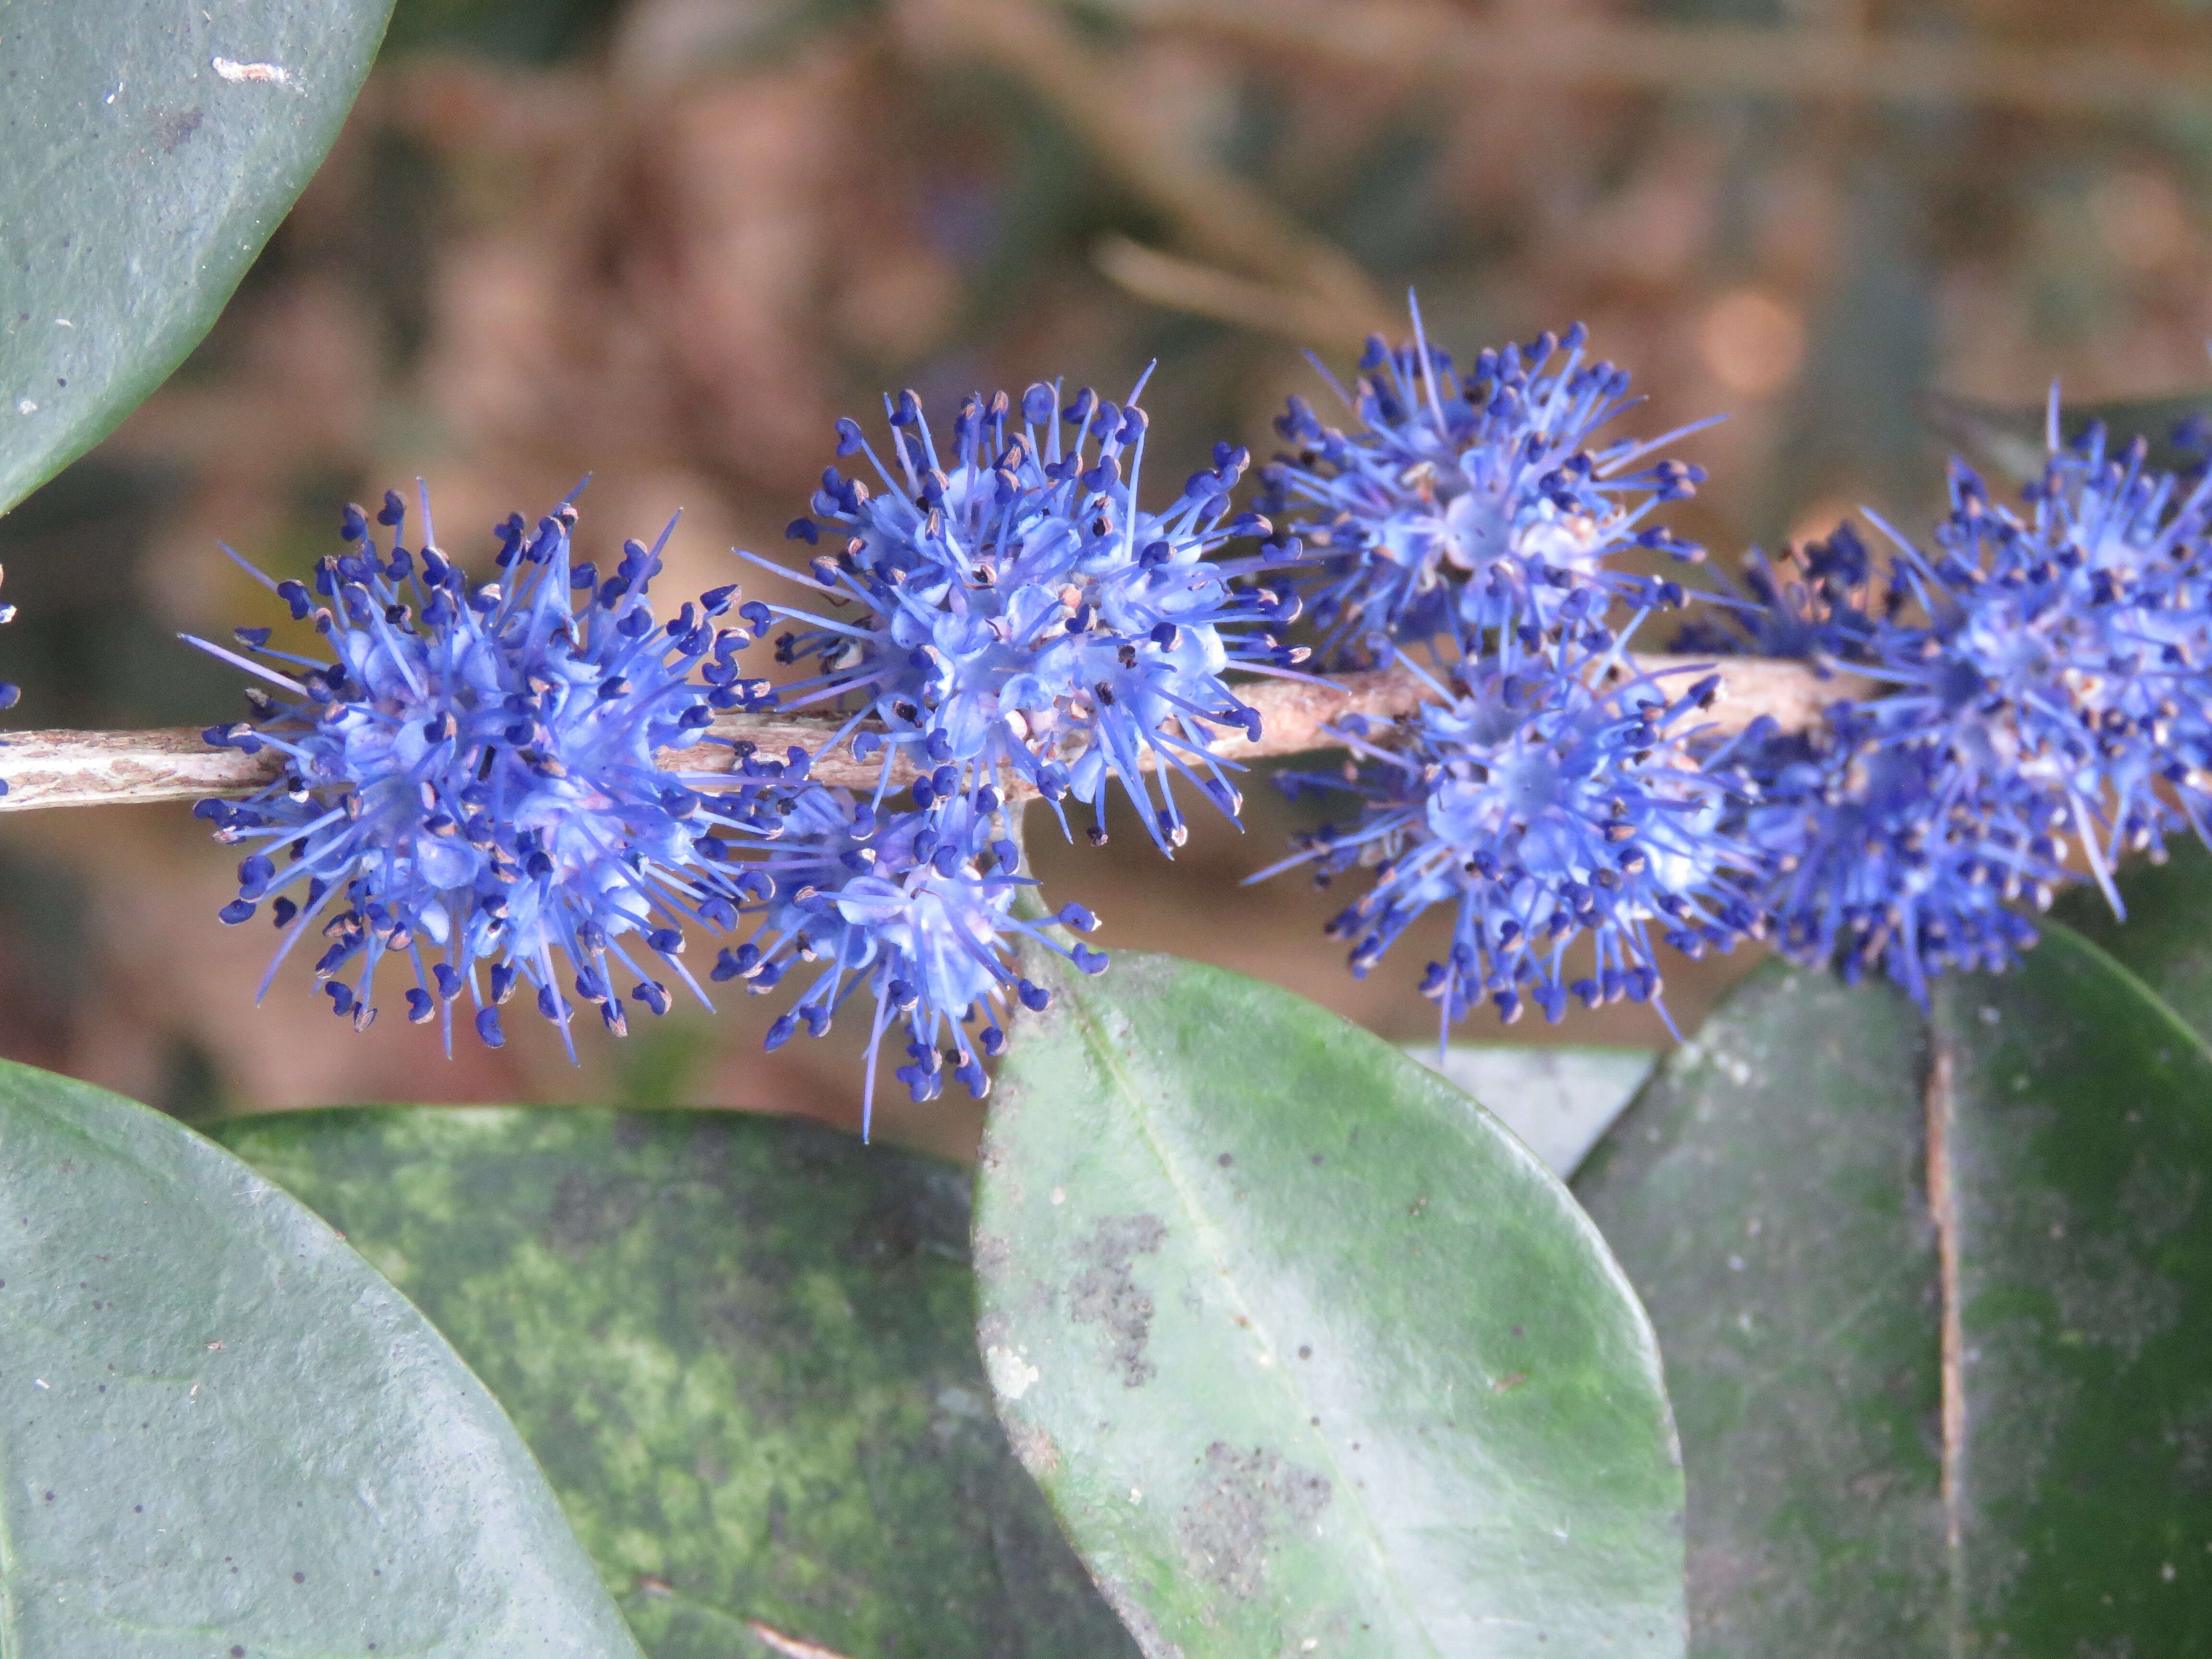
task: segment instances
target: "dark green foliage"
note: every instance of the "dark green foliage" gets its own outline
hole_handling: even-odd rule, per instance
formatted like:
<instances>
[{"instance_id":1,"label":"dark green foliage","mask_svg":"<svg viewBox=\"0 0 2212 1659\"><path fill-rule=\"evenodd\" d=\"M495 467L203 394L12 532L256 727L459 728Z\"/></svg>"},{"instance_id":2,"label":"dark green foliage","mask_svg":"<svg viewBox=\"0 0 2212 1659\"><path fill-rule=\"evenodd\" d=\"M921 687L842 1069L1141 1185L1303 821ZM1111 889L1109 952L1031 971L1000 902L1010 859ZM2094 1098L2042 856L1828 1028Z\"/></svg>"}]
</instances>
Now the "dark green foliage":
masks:
<instances>
[{"instance_id":1,"label":"dark green foliage","mask_svg":"<svg viewBox=\"0 0 2212 1659\"><path fill-rule=\"evenodd\" d=\"M1660 1334L1687 1467L1692 1652L1704 1656L1905 1659L1961 1654L2186 1656L2212 1642L2212 1371L2205 1365L2212 1291L2212 1056L2178 1016L2080 935L2055 923L2018 973L1946 981L1926 1019L1887 986L1847 989L1825 976L1771 967L1753 979L1668 1062L1578 1177L1577 1188L1640 1290Z\"/></svg>"},{"instance_id":2,"label":"dark green foliage","mask_svg":"<svg viewBox=\"0 0 2212 1659\"><path fill-rule=\"evenodd\" d=\"M538 1455L574 1525L653 1659L721 1659L753 1651L745 1619L857 1659L1109 1659L1128 1645L1005 1444L973 1343L966 1171L804 1123L729 1113L404 1109L321 1111L229 1123L220 1131L235 1150L326 1217L420 1305L484 1377Z\"/></svg>"},{"instance_id":3,"label":"dark green foliage","mask_svg":"<svg viewBox=\"0 0 2212 1659\"><path fill-rule=\"evenodd\" d=\"M2063 894L2052 914L2139 979L2204 1040L2212 1043L2212 856L2196 840L2175 840L2166 864L2134 863L2119 884L2129 915L2124 921L2115 915L2101 894L2087 884Z\"/></svg>"}]
</instances>

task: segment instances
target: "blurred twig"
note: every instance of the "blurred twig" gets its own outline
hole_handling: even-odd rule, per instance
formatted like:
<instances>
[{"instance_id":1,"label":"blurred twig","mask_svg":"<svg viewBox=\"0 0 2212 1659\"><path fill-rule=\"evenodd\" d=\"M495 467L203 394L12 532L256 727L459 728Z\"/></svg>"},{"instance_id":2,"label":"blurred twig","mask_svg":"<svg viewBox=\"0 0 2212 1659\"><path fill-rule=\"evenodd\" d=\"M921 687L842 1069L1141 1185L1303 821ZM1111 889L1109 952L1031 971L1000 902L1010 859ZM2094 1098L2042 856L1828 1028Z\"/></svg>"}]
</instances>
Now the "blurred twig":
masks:
<instances>
[{"instance_id":1,"label":"blurred twig","mask_svg":"<svg viewBox=\"0 0 2212 1659\"><path fill-rule=\"evenodd\" d=\"M909 40L936 52L949 48L989 65L1025 87L1079 137L1101 170L1170 222L1177 246L1206 264L1188 264L1118 240L1100 251L1101 269L1145 298L1175 306L1194 295L1204 301L1184 307L1220 316L1218 297L1231 283L1259 304L1235 313L1235 321L1255 321L1310 340L1320 337L1314 325L1333 314L1328 342L1352 341L1390 325L1394 313L1351 256L1287 216L1237 173L1192 149L1131 101L1113 57L1082 39L1054 9L1035 0L908 0L902 10Z\"/></svg>"},{"instance_id":2,"label":"blurred twig","mask_svg":"<svg viewBox=\"0 0 2212 1659\"><path fill-rule=\"evenodd\" d=\"M1540 21L1486 18L1410 0L1111 0L1116 10L1134 23L1411 79L1498 88L1513 82L1884 103L1982 103L2044 113L2135 113L2158 99L2200 103L2212 94L2212 52L2199 45L2109 45L1869 35L1828 28L1653 23L1623 18L1544 16Z\"/></svg>"},{"instance_id":3,"label":"blurred twig","mask_svg":"<svg viewBox=\"0 0 2212 1659\"><path fill-rule=\"evenodd\" d=\"M1133 295L1161 307L1212 318L1318 348L1342 348L1358 341L1374 325L1365 312L1352 313L1324 297L1289 290L1150 248L1121 234L1109 234L1094 246L1093 260L1101 272Z\"/></svg>"},{"instance_id":4,"label":"blurred twig","mask_svg":"<svg viewBox=\"0 0 2212 1659\"><path fill-rule=\"evenodd\" d=\"M169 728L135 732L40 731L9 733L0 749L0 773L9 784L0 812L57 806L149 803L248 794L283 775L283 755L265 747L258 755L210 748L198 729ZM1354 714L1387 722L1410 713L1431 695L1423 681L1403 667L1303 679L1273 679L1236 687L1238 696L1262 715L1262 736L1252 741L1234 727L1212 738L1212 747L1227 761L1274 757L1341 746L1329 726ZM1628 665L1646 674L1686 675L1692 670L1718 672L1721 693L1705 723L1715 733L1739 731L1761 714L1771 715L1784 730L1803 730L1835 699L1863 693L1864 685L1847 676L1823 678L1796 661L1638 654ZM709 735L780 761L795 746L813 757L808 776L834 785L872 787L882 775L883 762L817 748L840 723L836 717L731 714L717 718ZM735 770L738 750L720 744L660 752L663 769L685 774L726 775ZM895 781L911 781L915 769L902 757L894 769Z\"/></svg>"},{"instance_id":5,"label":"blurred twig","mask_svg":"<svg viewBox=\"0 0 2212 1659\"><path fill-rule=\"evenodd\" d=\"M842 1659L842 1656L817 1644L783 1634L759 1620L745 1620L746 1627L762 1644L786 1659Z\"/></svg>"}]
</instances>

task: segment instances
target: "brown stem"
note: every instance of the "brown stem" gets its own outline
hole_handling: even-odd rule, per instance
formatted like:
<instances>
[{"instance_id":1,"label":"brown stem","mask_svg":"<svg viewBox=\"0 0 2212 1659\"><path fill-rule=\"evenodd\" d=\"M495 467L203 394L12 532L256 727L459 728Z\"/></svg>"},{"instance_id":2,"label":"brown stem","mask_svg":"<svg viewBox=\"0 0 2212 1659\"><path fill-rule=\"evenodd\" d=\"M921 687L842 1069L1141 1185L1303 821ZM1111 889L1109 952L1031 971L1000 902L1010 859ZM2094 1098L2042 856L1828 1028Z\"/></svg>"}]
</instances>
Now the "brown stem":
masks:
<instances>
[{"instance_id":1,"label":"brown stem","mask_svg":"<svg viewBox=\"0 0 2212 1659\"><path fill-rule=\"evenodd\" d=\"M1329 351L1352 348L1377 326L1377 313L1368 307L1348 307L1324 296L1243 276L1150 248L1119 234L1108 234L1092 247L1092 260L1099 271L1136 298L1168 308L1192 313Z\"/></svg>"},{"instance_id":2,"label":"brown stem","mask_svg":"<svg viewBox=\"0 0 2212 1659\"><path fill-rule=\"evenodd\" d=\"M79 805L137 804L247 795L282 775L283 757L271 749L255 756L210 748L194 728L167 728L131 732L36 731L10 734L0 742L0 775L9 785L0 811ZM1238 694L1262 715L1262 737L1253 742L1234 729L1213 736L1214 751L1230 760L1281 756L1341 745L1328 728L1350 714L1390 721L1413 711L1430 695L1417 676L1400 667L1306 680L1274 679L1238 687ZM1646 654L1631 659L1643 672L1686 677L1692 668L1718 672L1723 682L1720 698L1706 720L1721 732L1738 731L1760 714L1771 714L1785 730L1803 729L1832 701L1864 689L1850 677L1821 677L1802 663L1760 659L1711 659ZM779 714L724 714L710 732L779 758L794 746L813 753L836 727L831 718ZM857 760L842 747L815 757L809 775L832 784L872 786L880 775L881 759ZM665 770L696 774L728 773L735 767L735 750L714 743L658 757ZM913 769L902 761L896 775L908 779Z\"/></svg>"},{"instance_id":3,"label":"brown stem","mask_svg":"<svg viewBox=\"0 0 2212 1659\"><path fill-rule=\"evenodd\" d=\"M1137 24L1395 77L1468 88L1517 85L1631 89L1888 104L1979 104L2046 115L2127 112L2162 101L2200 103L2212 86L2212 53L2196 42L2143 40L2123 44L1867 34L1832 28L1649 22L1618 17L1551 15L1539 9L1510 17L1472 15L1460 9L1398 0L1121 0L1118 9Z\"/></svg>"},{"instance_id":4,"label":"brown stem","mask_svg":"<svg viewBox=\"0 0 2212 1659\"><path fill-rule=\"evenodd\" d=\"M836 1652L810 1641L784 1634L756 1618L745 1620L747 1629L766 1646L784 1659L843 1659Z\"/></svg>"},{"instance_id":5,"label":"brown stem","mask_svg":"<svg viewBox=\"0 0 2212 1659\"><path fill-rule=\"evenodd\" d=\"M1939 1036L1925 1089L1927 1197L1936 1234L1940 1298L1940 1421L1942 1453L1940 1490L1953 1582L1956 1585L1962 1538L1960 1468L1966 1437L1966 1404L1963 1384L1964 1341L1960 1293L1960 1260L1956 1193L1951 1159L1951 1138L1954 1103L1952 1052Z\"/></svg>"}]
</instances>

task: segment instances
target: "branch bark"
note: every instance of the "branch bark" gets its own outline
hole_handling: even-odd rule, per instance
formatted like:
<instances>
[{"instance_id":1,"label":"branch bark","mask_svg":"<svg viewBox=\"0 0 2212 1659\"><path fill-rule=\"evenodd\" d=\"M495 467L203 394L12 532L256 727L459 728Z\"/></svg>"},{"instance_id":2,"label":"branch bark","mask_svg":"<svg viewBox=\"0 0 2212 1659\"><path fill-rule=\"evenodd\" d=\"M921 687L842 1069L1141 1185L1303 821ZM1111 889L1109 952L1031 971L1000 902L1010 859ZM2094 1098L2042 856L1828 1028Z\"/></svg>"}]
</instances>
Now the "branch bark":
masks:
<instances>
[{"instance_id":1,"label":"branch bark","mask_svg":"<svg viewBox=\"0 0 2212 1659\"><path fill-rule=\"evenodd\" d=\"M208 747L197 728L165 728L131 732L31 730L0 738L0 775L9 785L0 811L71 806L146 804L248 795L283 775L283 756L270 749L254 756ZM1269 680L1237 688L1262 716L1262 737L1255 742L1232 730L1215 738L1213 750L1230 761L1277 757L1338 746L1328 727L1352 714L1387 722L1412 712L1430 695L1419 678L1401 667L1310 681ZM1644 672L1686 676L1692 670L1717 672L1723 686L1709 722L1720 732L1738 732L1760 714L1771 714L1785 730L1802 730L1833 700L1862 693L1863 685L1845 675L1824 678L1801 663L1759 659L1721 659L1648 654L1631 659ZM832 784L872 787L881 775L881 759L857 760L844 748L818 755L816 749L837 728L834 719L787 714L728 714L718 719L709 733L776 757L795 746L814 757L809 775ZM664 752L657 758L664 769L690 774L727 774L735 769L737 751L720 743ZM915 774L903 762L894 775L902 781Z\"/></svg>"}]
</instances>

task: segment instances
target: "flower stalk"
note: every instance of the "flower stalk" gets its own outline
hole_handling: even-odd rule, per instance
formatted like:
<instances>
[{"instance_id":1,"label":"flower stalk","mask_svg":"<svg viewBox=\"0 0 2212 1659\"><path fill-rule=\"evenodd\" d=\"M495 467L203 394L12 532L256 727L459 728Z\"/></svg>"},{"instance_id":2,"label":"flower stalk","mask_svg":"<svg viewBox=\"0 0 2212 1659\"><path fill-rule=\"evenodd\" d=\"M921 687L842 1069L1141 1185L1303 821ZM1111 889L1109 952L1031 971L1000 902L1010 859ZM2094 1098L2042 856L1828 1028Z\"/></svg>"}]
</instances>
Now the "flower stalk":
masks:
<instances>
[{"instance_id":1,"label":"flower stalk","mask_svg":"<svg viewBox=\"0 0 2212 1659\"><path fill-rule=\"evenodd\" d=\"M209 746L199 727L176 727L131 732L26 731L0 738L0 773L9 782L0 812L76 806L143 805L246 796L279 776L283 757L271 749L254 755ZM1231 763L1343 746L1326 727L1353 714L1380 722L1401 718L1434 696L1420 677L1401 666L1239 686L1239 696L1261 714L1261 735L1254 740L1235 728L1219 731L1212 746ZM1706 717L1715 736L1734 733L1765 714L1784 732L1803 731L1836 699L1863 694L1856 676L1820 673L1802 661L1634 653L1626 659L1640 673L1660 676L1694 667L1721 676L1721 695ZM713 742L659 757L663 767L691 774L732 770L740 752L726 744L751 744L756 752L779 757L795 746L815 757L810 775L833 786L873 787L883 775L883 758L854 759L844 744L818 755L816 748L841 728L837 718L734 711L719 716L708 731ZM893 769L896 781L910 781L917 769L902 756Z\"/></svg>"}]
</instances>

